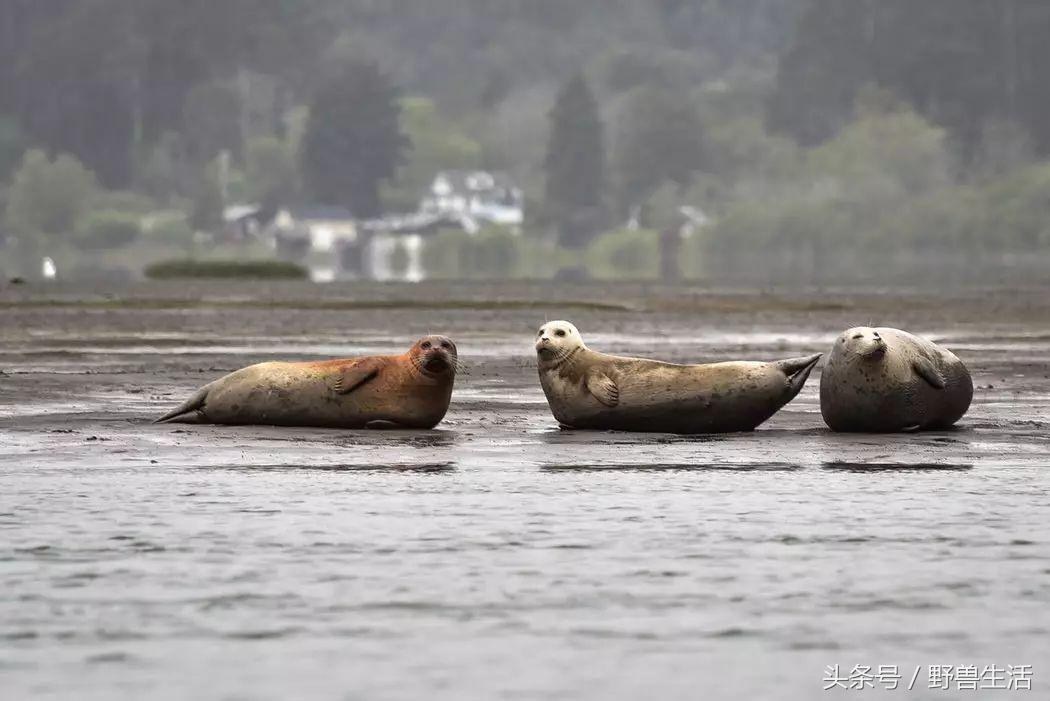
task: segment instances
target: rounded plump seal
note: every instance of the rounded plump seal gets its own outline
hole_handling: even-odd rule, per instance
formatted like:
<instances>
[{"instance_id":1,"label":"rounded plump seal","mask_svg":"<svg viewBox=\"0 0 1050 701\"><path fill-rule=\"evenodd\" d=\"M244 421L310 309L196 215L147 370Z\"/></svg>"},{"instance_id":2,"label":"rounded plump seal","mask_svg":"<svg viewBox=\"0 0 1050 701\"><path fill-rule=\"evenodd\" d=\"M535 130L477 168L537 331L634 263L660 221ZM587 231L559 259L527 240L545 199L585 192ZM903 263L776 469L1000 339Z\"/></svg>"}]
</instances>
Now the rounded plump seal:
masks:
<instances>
[{"instance_id":1,"label":"rounded plump seal","mask_svg":"<svg viewBox=\"0 0 1050 701\"><path fill-rule=\"evenodd\" d=\"M562 425L570 428L665 432L687 434L753 430L796 396L821 356L817 355L768 363L744 361L694 365L684 365L598 353L587 348L575 326L567 321L551 321L539 328L535 345L540 381L554 417Z\"/></svg>"},{"instance_id":2,"label":"rounded plump seal","mask_svg":"<svg viewBox=\"0 0 1050 701\"><path fill-rule=\"evenodd\" d=\"M432 428L442 420L448 408L457 367L456 345L448 337L432 335L420 339L405 354L302 362L264 362L235 371L203 387L182 405L160 418L157 422L281 425L343 428Z\"/></svg>"},{"instance_id":3,"label":"rounded plump seal","mask_svg":"<svg viewBox=\"0 0 1050 701\"><path fill-rule=\"evenodd\" d=\"M836 340L823 369L820 384L821 413L828 426L835 431L870 432L893 432L911 429L943 429L951 426L965 414L972 399L973 389L971 377L963 363L951 352L927 340L898 329L886 328L854 327L844 332Z\"/></svg>"}]
</instances>

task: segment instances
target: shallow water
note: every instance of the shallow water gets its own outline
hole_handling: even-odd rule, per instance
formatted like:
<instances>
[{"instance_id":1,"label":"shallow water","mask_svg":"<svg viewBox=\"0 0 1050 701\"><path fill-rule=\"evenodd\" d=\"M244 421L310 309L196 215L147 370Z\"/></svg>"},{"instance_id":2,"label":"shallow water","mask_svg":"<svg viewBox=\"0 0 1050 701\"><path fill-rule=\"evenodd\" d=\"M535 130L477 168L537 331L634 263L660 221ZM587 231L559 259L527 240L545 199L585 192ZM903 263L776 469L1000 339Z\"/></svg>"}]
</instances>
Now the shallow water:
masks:
<instances>
[{"instance_id":1,"label":"shallow water","mask_svg":"<svg viewBox=\"0 0 1050 701\"><path fill-rule=\"evenodd\" d=\"M1049 322L996 329L937 318L910 320L913 330L945 334L974 372L976 403L957 431L889 437L832 435L819 420L816 373L799 398L753 434L699 437L558 431L546 408L528 352L534 313L462 311L438 322L406 311L377 316L292 310L170 314L125 310L71 314L59 306L0 326L0 679L4 699L419 699L533 699L738 698L807 700L822 696L827 665L898 665L904 687L921 664L914 691L884 692L915 698L983 698L991 692L929 690L928 665L1034 665L1031 698L1044 698L1050 683L1050 471ZM255 427L155 426L146 422L227 370L268 357L309 358L319 354L400 351L414 334L452 328L467 366L446 421L434 432L355 432ZM786 317L779 328L759 328L743 318L697 318L608 312L587 317L583 333L597 348L677 359L778 358L818 351L847 323L838 315Z\"/></svg>"}]
</instances>

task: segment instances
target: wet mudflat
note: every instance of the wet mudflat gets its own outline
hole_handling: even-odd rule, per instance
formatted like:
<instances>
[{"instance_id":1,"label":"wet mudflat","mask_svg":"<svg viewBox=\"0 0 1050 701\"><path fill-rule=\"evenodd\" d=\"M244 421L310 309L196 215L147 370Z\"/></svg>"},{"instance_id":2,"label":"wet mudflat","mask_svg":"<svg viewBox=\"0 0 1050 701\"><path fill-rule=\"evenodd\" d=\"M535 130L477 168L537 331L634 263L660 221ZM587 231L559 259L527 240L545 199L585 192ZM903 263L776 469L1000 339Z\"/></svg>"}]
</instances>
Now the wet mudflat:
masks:
<instances>
[{"instance_id":1,"label":"wet mudflat","mask_svg":"<svg viewBox=\"0 0 1050 701\"><path fill-rule=\"evenodd\" d=\"M870 290L759 293L642 287L460 286L150 285L106 289L17 287L0 289L0 678L4 698L138 699L431 698L523 699L744 698L812 699L822 694L827 665L899 665L905 687L917 664L922 671L909 698L950 698L955 693L929 689L926 665L1034 665L1033 694L1050 689L1050 365L1050 290L985 289L939 294ZM843 327L868 322L904 327L945 343L972 368L976 390L972 411L955 431L887 437L838 435L825 430L818 409L819 368L797 399L754 433L704 437L559 431L546 408L530 351L535 327L553 317L572 319L595 349L688 362L783 358L824 350ZM412 433L166 425L148 423L214 377L252 362L401 351L427 331L452 335L466 364L446 419L436 431Z\"/></svg>"}]
</instances>

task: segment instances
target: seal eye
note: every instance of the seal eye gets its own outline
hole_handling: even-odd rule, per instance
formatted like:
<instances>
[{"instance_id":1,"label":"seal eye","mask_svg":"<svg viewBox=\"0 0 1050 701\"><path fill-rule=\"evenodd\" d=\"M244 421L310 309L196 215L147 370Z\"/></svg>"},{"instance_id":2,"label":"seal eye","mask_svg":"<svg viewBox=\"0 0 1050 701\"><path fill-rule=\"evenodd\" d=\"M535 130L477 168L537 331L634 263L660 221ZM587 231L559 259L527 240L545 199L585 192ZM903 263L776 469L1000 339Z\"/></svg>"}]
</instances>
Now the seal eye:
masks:
<instances>
[{"instance_id":1,"label":"seal eye","mask_svg":"<svg viewBox=\"0 0 1050 701\"><path fill-rule=\"evenodd\" d=\"M451 347L449 343L446 341L444 341L440 344L442 348L448 349Z\"/></svg>"},{"instance_id":2,"label":"seal eye","mask_svg":"<svg viewBox=\"0 0 1050 701\"><path fill-rule=\"evenodd\" d=\"M863 337L863 334L859 333L857 334L856 334L851 338L855 339L859 339Z\"/></svg>"},{"instance_id":3,"label":"seal eye","mask_svg":"<svg viewBox=\"0 0 1050 701\"><path fill-rule=\"evenodd\" d=\"M564 337L566 334L565 330L560 329L555 330L555 335L560 337Z\"/></svg>"},{"instance_id":4,"label":"seal eye","mask_svg":"<svg viewBox=\"0 0 1050 701\"><path fill-rule=\"evenodd\" d=\"M428 349L431 347L431 343L428 341L426 341L420 346L424 349Z\"/></svg>"}]
</instances>

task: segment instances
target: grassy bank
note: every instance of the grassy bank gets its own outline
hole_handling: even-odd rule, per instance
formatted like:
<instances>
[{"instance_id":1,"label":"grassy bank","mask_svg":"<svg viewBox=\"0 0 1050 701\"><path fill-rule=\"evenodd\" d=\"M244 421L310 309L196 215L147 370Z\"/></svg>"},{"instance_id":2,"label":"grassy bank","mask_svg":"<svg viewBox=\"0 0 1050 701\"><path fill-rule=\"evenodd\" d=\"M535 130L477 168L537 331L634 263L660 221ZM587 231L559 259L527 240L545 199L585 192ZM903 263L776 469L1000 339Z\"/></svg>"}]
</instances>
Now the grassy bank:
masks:
<instances>
[{"instance_id":1,"label":"grassy bank","mask_svg":"<svg viewBox=\"0 0 1050 701\"><path fill-rule=\"evenodd\" d=\"M305 279L308 274L305 268L297 264L285 261L263 260L250 261L181 259L162 261L147 266L144 272L147 278L160 280L167 279L199 278L222 279Z\"/></svg>"}]
</instances>

